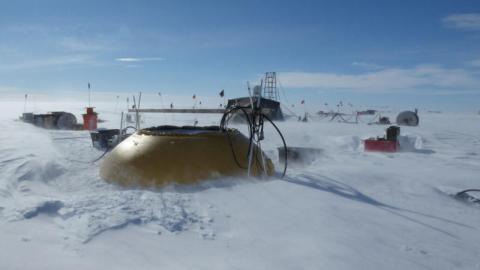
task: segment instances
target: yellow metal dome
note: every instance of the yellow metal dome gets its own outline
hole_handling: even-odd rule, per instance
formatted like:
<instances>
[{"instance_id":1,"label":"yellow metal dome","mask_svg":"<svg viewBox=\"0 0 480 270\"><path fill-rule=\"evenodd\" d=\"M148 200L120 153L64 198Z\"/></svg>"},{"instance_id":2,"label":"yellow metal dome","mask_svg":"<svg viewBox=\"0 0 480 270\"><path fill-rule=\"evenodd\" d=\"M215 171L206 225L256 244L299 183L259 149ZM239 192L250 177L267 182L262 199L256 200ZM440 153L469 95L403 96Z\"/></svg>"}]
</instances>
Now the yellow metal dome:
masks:
<instances>
[{"instance_id":1,"label":"yellow metal dome","mask_svg":"<svg viewBox=\"0 0 480 270\"><path fill-rule=\"evenodd\" d=\"M227 176L247 176L249 139L235 129L222 130L218 127L184 127L162 126L141 130L127 138L113 149L103 160L100 170L100 176L107 181L129 186L162 186L170 183L191 184L202 180ZM274 167L271 161L254 145L253 151L254 155L250 172L252 176L273 175ZM262 153L265 158L266 165L265 170L262 159Z\"/></svg>"}]
</instances>

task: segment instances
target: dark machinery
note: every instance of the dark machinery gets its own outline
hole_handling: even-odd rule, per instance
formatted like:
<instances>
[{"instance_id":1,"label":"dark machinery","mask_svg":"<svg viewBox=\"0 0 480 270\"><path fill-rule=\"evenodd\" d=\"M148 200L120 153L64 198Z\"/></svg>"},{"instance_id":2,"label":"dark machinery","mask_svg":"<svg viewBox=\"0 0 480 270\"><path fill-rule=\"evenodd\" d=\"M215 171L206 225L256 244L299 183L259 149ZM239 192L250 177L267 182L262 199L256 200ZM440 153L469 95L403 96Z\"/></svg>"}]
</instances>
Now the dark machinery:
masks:
<instances>
[{"instance_id":1,"label":"dark machinery","mask_svg":"<svg viewBox=\"0 0 480 270\"><path fill-rule=\"evenodd\" d=\"M386 140L391 141L397 141L400 134L400 127L396 126L390 126L386 131Z\"/></svg>"},{"instance_id":2,"label":"dark machinery","mask_svg":"<svg viewBox=\"0 0 480 270\"><path fill-rule=\"evenodd\" d=\"M119 129L100 129L95 132L91 132L90 134L92 141L92 145L96 148L101 150L110 149L114 147L117 143L119 135Z\"/></svg>"},{"instance_id":3,"label":"dark machinery","mask_svg":"<svg viewBox=\"0 0 480 270\"><path fill-rule=\"evenodd\" d=\"M77 125L77 120L74 114L67 112L60 111L56 112L52 112L47 114L41 114L25 113L19 118L24 122L33 124L36 126L48 129L53 129L72 130L81 129L81 127Z\"/></svg>"},{"instance_id":4,"label":"dark machinery","mask_svg":"<svg viewBox=\"0 0 480 270\"><path fill-rule=\"evenodd\" d=\"M480 199L477 199L479 198L473 196L470 194L468 193L478 192L476 193L480 192L480 189L467 189L460 192L456 193L454 197L457 199L467 202L475 203L480 205Z\"/></svg>"},{"instance_id":5,"label":"dark machinery","mask_svg":"<svg viewBox=\"0 0 480 270\"><path fill-rule=\"evenodd\" d=\"M261 100L262 113L263 113L273 120L284 120L284 117L280 107L280 103L276 101L263 98ZM227 105L227 110L236 106L245 107L248 114L251 114L251 101L255 104L257 103L257 97L249 98L251 97L242 97L244 98L229 99ZM233 121L241 120L235 118L241 117L243 120L244 114L238 113L233 119Z\"/></svg>"},{"instance_id":6,"label":"dark machinery","mask_svg":"<svg viewBox=\"0 0 480 270\"><path fill-rule=\"evenodd\" d=\"M130 126L122 130L120 135L120 129L99 129L93 132L90 132L93 147L94 147L100 150L105 150L107 151L113 148L122 141L131 135L133 133L126 133L130 129L137 131L134 127Z\"/></svg>"},{"instance_id":7,"label":"dark machinery","mask_svg":"<svg viewBox=\"0 0 480 270\"><path fill-rule=\"evenodd\" d=\"M411 126L418 126L419 124L419 118L417 113L412 111L405 111L398 114L396 121L398 125Z\"/></svg>"},{"instance_id":8,"label":"dark machinery","mask_svg":"<svg viewBox=\"0 0 480 270\"><path fill-rule=\"evenodd\" d=\"M300 147L279 147L278 150L279 160L281 164L285 164L285 158L289 159L288 160L289 164L294 165L308 165L315 161L315 160L324 150L316 148Z\"/></svg>"},{"instance_id":9,"label":"dark machinery","mask_svg":"<svg viewBox=\"0 0 480 270\"><path fill-rule=\"evenodd\" d=\"M249 116L253 113L252 108L256 106L261 107L260 112L272 120L284 120L284 116L280 104L280 96L277 87L277 83L276 72L267 72L260 85L254 86L253 91L253 96L250 92L251 96L232 99L228 100L227 107L226 106L227 111L235 107L244 107ZM232 118L233 121L237 121L246 120L243 113L237 112Z\"/></svg>"}]
</instances>

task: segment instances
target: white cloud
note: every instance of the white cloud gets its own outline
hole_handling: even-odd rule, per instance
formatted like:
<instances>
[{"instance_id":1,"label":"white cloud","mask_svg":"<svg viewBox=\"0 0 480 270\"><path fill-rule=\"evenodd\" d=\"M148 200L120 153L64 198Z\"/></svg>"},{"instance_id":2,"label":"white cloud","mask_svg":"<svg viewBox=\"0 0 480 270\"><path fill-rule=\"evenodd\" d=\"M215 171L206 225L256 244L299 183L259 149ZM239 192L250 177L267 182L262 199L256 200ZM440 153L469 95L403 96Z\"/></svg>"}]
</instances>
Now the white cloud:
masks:
<instances>
[{"instance_id":1,"label":"white cloud","mask_svg":"<svg viewBox=\"0 0 480 270\"><path fill-rule=\"evenodd\" d=\"M159 57L145 57L141 58L131 57L124 57L120 58L116 58L115 60L121 62L137 62L154 61L163 61L166 59Z\"/></svg>"},{"instance_id":2,"label":"white cloud","mask_svg":"<svg viewBox=\"0 0 480 270\"><path fill-rule=\"evenodd\" d=\"M409 90L428 89L473 90L478 91L480 88L480 78L471 71L464 69L449 69L434 65L422 65L411 68L385 68L381 70L356 74L324 73L296 72L283 72L278 75L283 86L295 88L314 88L324 90L333 90L337 89L359 91L380 91L389 92Z\"/></svg>"},{"instance_id":3,"label":"white cloud","mask_svg":"<svg viewBox=\"0 0 480 270\"><path fill-rule=\"evenodd\" d=\"M471 61L468 63L472 66L476 67L480 67L480 59L476 59Z\"/></svg>"},{"instance_id":4,"label":"white cloud","mask_svg":"<svg viewBox=\"0 0 480 270\"><path fill-rule=\"evenodd\" d=\"M108 46L105 42L97 40L84 40L72 37L64 37L59 40L58 44L63 48L70 51L102 51L107 50L111 48L111 46Z\"/></svg>"},{"instance_id":5,"label":"white cloud","mask_svg":"<svg viewBox=\"0 0 480 270\"><path fill-rule=\"evenodd\" d=\"M443 23L448 27L459 29L461 30L480 31L480 13L465 13L461 14L453 14L446 17L442 19Z\"/></svg>"},{"instance_id":6,"label":"white cloud","mask_svg":"<svg viewBox=\"0 0 480 270\"><path fill-rule=\"evenodd\" d=\"M9 63L0 63L0 71L13 71L17 70L30 69L50 67L70 65L90 64L94 63L90 56L84 55L70 55L66 56L61 56L44 59L32 59L25 61L21 62Z\"/></svg>"},{"instance_id":7,"label":"white cloud","mask_svg":"<svg viewBox=\"0 0 480 270\"><path fill-rule=\"evenodd\" d=\"M377 64L365 62L354 62L350 65L355 66L357 66L363 68L372 70L385 68L382 66Z\"/></svg>"}]
</instances>

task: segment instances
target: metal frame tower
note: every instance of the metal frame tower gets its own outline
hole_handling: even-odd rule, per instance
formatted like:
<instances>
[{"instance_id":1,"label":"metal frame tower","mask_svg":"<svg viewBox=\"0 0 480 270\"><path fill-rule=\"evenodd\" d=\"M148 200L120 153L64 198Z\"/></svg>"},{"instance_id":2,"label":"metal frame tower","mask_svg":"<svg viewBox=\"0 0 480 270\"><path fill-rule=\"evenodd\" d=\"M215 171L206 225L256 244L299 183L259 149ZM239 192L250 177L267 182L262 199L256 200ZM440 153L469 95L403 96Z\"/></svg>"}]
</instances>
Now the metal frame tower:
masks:
<instances>
[{"instance_id":1,"label":"metal frame tower","mask_svg":"<svg viewBox=\"0 0 480 270\"><path fill-rule=\"evenodd\" d=\"M277 88L276 72L265 72L265 77L263 81L263 97L266 98L277 101L279 101L280 96L279 95Z\"/></svg>"}]
</instances>

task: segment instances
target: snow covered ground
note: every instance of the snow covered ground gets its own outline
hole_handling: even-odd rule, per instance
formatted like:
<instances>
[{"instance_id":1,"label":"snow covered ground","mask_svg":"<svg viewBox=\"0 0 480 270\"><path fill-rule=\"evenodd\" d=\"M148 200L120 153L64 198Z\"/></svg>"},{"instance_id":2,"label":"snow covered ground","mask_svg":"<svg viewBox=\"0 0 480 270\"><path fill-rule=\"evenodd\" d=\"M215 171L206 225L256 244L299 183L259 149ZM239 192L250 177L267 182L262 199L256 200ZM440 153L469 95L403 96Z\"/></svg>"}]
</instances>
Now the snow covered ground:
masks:
<instances>
[{"instance_id":1,"label":"snow covered ground","mask_svg":"<svg viewBox=\"0 0 480 270\"><path fill-rule=\"evenodd\" d=\"M92 164L87 163L101 155L101 151L92 148L88 132L44 130L15 120L23 111L23 103L3 101L0 123L0 269L480 269L480 206L452 199L451 194L466 188L480 188L480 116L473 114L420 114L420 127L401 127L402 153L364 153L361 139L384 134L385 126L337 123L315 120L305 123L290 121L278 123L290 146L320 147L324 151L309 166L288 168L286 179L220 179L197 186L171 186L158 190L128 189L105 183L98 175L99 162ZM163 115L146 114L144 126L167 124L193 124L194 118L202 125L218 124L220 115ZM78 120L84 104L77 102L36 103L35 112L64 110L76 113ZM96 105L101 119L108 120L101 127L118 127L120 119L117 104L101 103ZM264 147L271 158L278 161L276 149L282 144L273 129L269 129Z\"/></svg>"}]
</instances>

